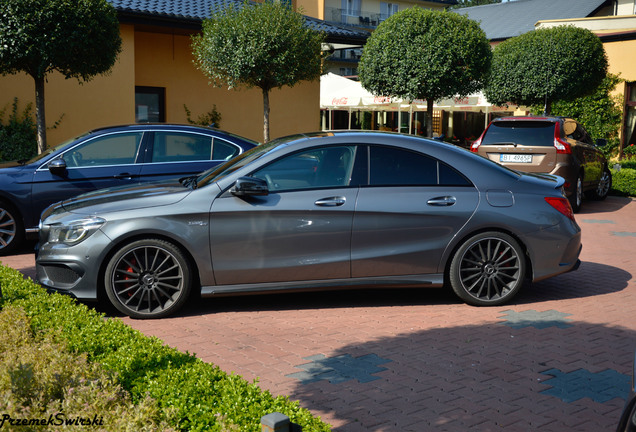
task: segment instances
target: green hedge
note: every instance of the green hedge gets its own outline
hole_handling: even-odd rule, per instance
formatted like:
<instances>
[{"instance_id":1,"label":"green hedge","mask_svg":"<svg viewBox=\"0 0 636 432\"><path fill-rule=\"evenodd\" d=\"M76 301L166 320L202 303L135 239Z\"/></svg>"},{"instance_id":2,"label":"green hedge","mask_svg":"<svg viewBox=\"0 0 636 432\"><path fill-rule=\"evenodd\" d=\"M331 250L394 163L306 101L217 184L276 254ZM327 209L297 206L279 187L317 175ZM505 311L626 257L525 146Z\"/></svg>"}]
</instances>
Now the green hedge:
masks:
<instances>
[{"instance_id":1,"label":"green hedge","mask_svg":"<svg viewBox=\"0 0 636 432\"><path fill-rule=\"evenodd\" d=\"M627 196L636 196L636 169L632 168L626 168L624 164L619 171L612 169L612 188L611 193L612 195Z\"/></svg>"},{"instance_id":2,"label":"green hedge","mask_svg":"<svg viewBox=\"0 0 636 432\"><path fill-rule=\"evenodd\" d=\"M260 431L260 417L273 412L280 412L288 416L292 422L300 425L306 431L330 431L329 426L311 415L309 411L283 396L274 397L270 392L261 390L255 383L249 383L237 375L225 373L216 366L203 362L192 355L182 353L165 345L157 338L147 337L116 319L109 319L66 296L50 294L30 280L24 280L22 274L10 268L0 266L0 284L3 296L0 302L22 308L30 319L33 332L54 331L58 340L72 352L85 354L89 362L99 364L107 370L116 373L118 383L129 392L134 403L140 403L149 397L155 400L163 417L158 421L167 421L173 428L190 431L220 431L235 428L242 431Z\"/></svg>"}]
</instances>

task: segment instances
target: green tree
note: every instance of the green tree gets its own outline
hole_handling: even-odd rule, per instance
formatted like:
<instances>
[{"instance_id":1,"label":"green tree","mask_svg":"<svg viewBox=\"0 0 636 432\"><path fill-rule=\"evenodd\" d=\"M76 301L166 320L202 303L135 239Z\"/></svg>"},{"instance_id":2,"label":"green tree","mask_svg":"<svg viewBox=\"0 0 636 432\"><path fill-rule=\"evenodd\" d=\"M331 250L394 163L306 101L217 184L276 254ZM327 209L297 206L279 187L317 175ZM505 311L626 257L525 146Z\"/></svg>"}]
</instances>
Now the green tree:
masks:
<instances>
[{"instance_id":1,"label":"green tree","mask_svg":"<svg viewBox=\"0 0 636 432\"><path fill-rule=\"evenodd\" d=\"M552 115L572 117L580 122L593 138L602 138L608 140L608 145L602 148L603 152L609 157L619 144L619 132L622 120L622 113L621 104L622 96L612 94L618 84L624 81L618 75L607 74L594 93L568 101L564 100L556 101L552 104ZM532 106L532 113L542 113L543 106Z\"/></svg>"},{"instance_id":2,"label":"green tree","mask_svg":"<svg viewBox=\"0 0 636 432\"><path fill-rule=\"evenodd\" d=\"M433 11L420 8L409 8L394 14L378 26L366 43L359 65L359 74L362 85L373 94L401 98L411 101L424 98L427 102L427 136L432 137L433 102L437 100L457 95L463 97L482 88L491 60L491 50L485 34L476 22L456 13L441 11Z\"/></svg>"},{"instance_id":3,"label":"green tree","mask_svg":"<svg viewBox=\"0 0 636 432\"><path fill-rule=\"evenodd\" d=\"M514 103L520 105L544 104L544 114L551 114L551 104L557 100L570 100L593 93L605 77L607 73L608 64L606 55L600 39L589 30L570 26L559 26L554 28L539 29L507 40L496 46L493 53L492 69L485 91L487 99L494 104Z\"/></svg>"},{"instance_id":4,"label":"green tree","mask_svg":"<svg viewBox=\"0 0 636 432\"><path fill-rule=\"evenodd\" d=\"M324 40L324 34L310 29L301 14L291 9L282 2L251 3L246 2L238 7L232 6L213 14L210 19L204 21L202 34L193 36L193 49L196 64L209 78L213 84L220 87L226 85L230 90L242 86L249 88L260 88L263 96L264 142L269 142L269 117L270 111L269 94L272 89L287 86L291 87L302 81L311 81L319 79L322 69L322 56L321 47Z\"/></svg>"},{"instance_id":5,"label":"green tree","mask_svg":"<svg viewBox=\"0 0 636 432\"><path fill-rule=\"evenodd\" d=\"M503 1L501 0L458 0L458 3L450 8L451 10L453 9L457 9L469 7L478 6L497 3L501 3Z\"/></svg>"},{"instance_id":6,"label":"green tree","mask_svg":"<svg viewBox=\"0 0 636 432\"><path fill-rule=\"evenodd\" d=\"M42 152L46 147L45 97L44 90L47 75L54 71L61 73L65 78L76 78L80 83L91 80L95 75L107 73L112 67L121 49L118 21L114 7L106 0L1 0L0 5L0 73L4 75L25 72L35 80L35 91L38 146L38 151Z\"/></svg>"}]
</instances>

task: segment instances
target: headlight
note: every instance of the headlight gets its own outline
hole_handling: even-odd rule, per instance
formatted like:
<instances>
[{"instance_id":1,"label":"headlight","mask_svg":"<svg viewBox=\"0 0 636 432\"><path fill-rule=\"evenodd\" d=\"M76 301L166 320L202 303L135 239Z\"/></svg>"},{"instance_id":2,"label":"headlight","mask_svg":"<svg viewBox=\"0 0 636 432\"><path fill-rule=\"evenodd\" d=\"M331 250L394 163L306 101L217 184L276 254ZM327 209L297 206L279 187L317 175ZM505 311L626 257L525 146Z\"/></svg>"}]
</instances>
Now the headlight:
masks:
<instances>
[{"instance_id":1,"label":"headlight","mask_svg":"<svg viewBox=\"0 0 636 432\"><path fill-rule=\"evenodd\" d=\"M91 235L105 223L104 219L97 217L90 217L62 223L57 223L48 225L48 234L47 241L50 243L55 243L66 244L71 246L79 243L87 238Z\"/></svg>"}]
</instances>

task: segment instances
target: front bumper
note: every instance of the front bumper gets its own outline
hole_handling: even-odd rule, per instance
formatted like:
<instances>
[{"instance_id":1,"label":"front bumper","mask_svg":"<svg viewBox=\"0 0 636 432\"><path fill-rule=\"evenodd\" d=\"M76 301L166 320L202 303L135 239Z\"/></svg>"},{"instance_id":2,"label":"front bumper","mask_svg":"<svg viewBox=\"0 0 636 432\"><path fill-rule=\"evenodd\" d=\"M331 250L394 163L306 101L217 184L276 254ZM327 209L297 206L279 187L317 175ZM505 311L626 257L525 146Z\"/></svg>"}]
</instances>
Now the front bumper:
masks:
<instances>
[{"instance_id":1,"label":"front bumper","mask_svg":"<svg viewBox=\"0 0 636 432\"><path fill-rule=\"evenodd\" d=\"M48 289L67 294L82 300L97 300L98 288L102 282L100 276L101 272L100 263L104 262L104 259L111 241L102 231L98 230L89 239L74 246L70 247L61 244L41 243L36 254L36 278L41 285Z\"/></svg>"}]
</instances>

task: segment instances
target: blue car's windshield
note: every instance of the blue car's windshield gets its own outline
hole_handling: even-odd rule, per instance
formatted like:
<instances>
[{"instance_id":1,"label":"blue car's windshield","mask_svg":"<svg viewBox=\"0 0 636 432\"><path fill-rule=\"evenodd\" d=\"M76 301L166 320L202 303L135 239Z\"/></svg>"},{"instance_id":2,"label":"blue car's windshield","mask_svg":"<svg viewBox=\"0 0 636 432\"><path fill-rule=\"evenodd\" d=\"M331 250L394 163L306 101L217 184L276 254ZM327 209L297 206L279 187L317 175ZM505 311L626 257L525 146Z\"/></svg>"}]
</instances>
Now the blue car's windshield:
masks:
<instances>
[{"instance_id":1,"label":"blue car's windshield","mask_svg":"<svg viewBox=\"0 0 636 432\"><path fill-rule=\"evenodd\" d=\"M77 140L82 137L89 134L86 133L81 135L77 136L65 141L54 147L46 149L44 152L35 156L26 162L28 164L34 163L46 157L68 145L70 143Z\"/></svg>"}]
</instances>

